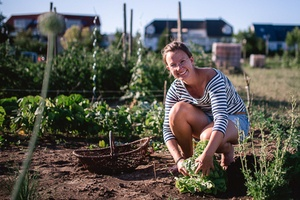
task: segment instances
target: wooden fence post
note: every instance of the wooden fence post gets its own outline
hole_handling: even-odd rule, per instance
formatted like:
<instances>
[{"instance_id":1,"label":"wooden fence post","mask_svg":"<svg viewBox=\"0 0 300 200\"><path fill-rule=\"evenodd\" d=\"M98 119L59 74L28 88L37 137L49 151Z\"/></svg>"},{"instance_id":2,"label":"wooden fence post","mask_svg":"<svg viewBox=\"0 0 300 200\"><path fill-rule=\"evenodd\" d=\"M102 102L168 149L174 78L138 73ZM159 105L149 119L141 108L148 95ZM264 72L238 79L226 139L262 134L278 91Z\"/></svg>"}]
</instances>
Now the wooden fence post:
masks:
<instances>
[{"instance_id":1,"label":"wooden fence post","mask_svg":"<svg viewBox=\"0 0 300 200\"><path fill-rule=\"evenodd\" d=\"M182 26L181 11L181 4L182 3L178 2L178 13L177 28L177 41L182 42Z\"/></svg>"},{"instance_id":2,"label":"wooden fence post","mask_svg":"<svg viewBox=\"0 0 300 200\"><path fill-rule=\"evenodd\" d=\"M123 38L123 55L124 67L126 67L127 63L127 58L126 47L127 33L126 35L127 30L126 25L126 6L125 2L123 6L124 18L124 23Z\"/></svg>"}]
</instances>

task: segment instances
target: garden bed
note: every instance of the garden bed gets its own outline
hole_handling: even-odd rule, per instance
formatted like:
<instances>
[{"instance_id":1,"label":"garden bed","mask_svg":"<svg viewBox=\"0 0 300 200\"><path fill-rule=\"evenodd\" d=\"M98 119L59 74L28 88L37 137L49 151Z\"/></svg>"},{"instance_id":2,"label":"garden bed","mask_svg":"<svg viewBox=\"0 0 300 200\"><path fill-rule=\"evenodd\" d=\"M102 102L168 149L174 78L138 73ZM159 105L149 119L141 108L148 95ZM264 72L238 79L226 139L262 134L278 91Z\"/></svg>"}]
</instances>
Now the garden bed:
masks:
<instances>
[{"instance_id":1,"label":"garden bed","mask_svg":"<svg viewBox=\"0 0 300 200\"><path fill-rule=\"evenodd\" d=\"M244 178L240 169L241 167L239 157L236 157L236 162L231 165L227 170L228 178L228 189L226 193L215 196L200 194L180 194L175 185L174 175L169 172L169 169L174 163L170 155L167 151L162 151L150 152L144 163L133 172L116 175L99 175L91 173L83 167L72 153L76 149L85 149L88 145L87 143L79 140L64 140L64 142L59 144L45 140L39 142L33 156L30 173L36 176L37 184L37 193L41 199L132 199L201 199L231 199L235 197L239 199L251 199L246 194L246 188L244 185ZM22 144L16 145L12 145L1 150L0 165L0 199L9 199L13 182L16 177L16 171L20 166L26 154L27 146Z\"/></svg>"}]
</instances>

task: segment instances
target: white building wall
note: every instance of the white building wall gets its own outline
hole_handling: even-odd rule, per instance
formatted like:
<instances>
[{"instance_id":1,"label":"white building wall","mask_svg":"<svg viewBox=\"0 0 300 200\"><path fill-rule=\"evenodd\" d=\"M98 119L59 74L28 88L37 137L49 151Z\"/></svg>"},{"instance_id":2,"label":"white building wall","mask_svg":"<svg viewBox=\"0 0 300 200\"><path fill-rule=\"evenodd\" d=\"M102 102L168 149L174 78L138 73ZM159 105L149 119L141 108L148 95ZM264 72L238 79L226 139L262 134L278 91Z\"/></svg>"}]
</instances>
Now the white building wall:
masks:
<instances>
[{"instance_id":1,"label":"white building wall","mask_svg":"<svg viewBox=\"0 0 300 200\"><path fill-rule=\"evenodd\" d=\"M154 37L150 38L145 38L144 40L144 44L145 48L148 48L152 50L157 50L158 46L158 42L159 38L157 37Z\"/></svg>"}]
</instances>

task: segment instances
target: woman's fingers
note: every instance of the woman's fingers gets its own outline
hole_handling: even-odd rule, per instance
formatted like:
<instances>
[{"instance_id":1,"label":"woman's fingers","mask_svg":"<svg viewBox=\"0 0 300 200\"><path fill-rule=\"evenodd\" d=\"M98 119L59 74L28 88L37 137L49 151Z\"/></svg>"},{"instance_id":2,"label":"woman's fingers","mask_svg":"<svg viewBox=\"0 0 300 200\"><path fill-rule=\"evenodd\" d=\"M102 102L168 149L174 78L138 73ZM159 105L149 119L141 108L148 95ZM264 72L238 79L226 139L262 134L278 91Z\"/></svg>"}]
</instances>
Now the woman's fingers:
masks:
<instances>
[{"instance_id":1,"label":"woman's fingers","mask_svg":"<svg viewBox=\"0 0 300 200\"><path fill-rule=\"evenodd\" d=\"M200 159L196 159L196 164L198 164L197 169L196 167L195 173L200 173L198 172L202 171L202 173L204 176L208 176L210 172L211 169L214 169L213 163L212 166L210 163L206 163L204 164Z\"/></svg>"},{"instance_id":2,"label":"woman's fingers","mask_svg":"<svg viewBox=\"0 0 300 200\"><path fill-rule=\"evenodd\" d=\"M189 176L188 172L187 171L183 166L180 171L184 176Z\"/></svg>"},{"instance_id":3,"label":"woman's fingers","mask_svg":"<svg viewBox=\"0 0 300 200\"><path fill-rule=\"evenodd\" d=\"M183 159L179 161L177 165L178 167L178 171L185 176L189 176L189 175L186 169L185 168L184 166L183 168L183 162L184 160Z\"/></svg>"}]
</instances>

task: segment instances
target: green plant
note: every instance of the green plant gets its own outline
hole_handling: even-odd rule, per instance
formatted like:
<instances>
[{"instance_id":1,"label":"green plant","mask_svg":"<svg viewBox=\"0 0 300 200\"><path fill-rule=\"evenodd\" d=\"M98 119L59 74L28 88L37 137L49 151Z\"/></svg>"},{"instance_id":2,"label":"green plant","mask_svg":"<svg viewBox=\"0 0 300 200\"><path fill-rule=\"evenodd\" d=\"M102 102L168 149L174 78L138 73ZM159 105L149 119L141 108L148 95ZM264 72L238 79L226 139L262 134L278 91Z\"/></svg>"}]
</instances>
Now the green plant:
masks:
<instances>
[{"instance_id":1,"label":"green plant","mask_svg":"<svg viewBox=\"0 0 300 200\"><path fill-rule=\"evenodd\" d=\"M173 79L169 74L162 62L157 56L156 54L152 53L148 53L145 57L132 68L131 73L131 78L129 83L120 88L126 93L120 99L126 101L131 101L135 100L140 101L147 101L151 102L156 100L160 101L163 100L163 90L165 82L171 83Z\"/></svg>"},{"instance_id":2,"label":"green plant","mask_svg":"<svg viewBox=\"0 0 300 200\"><path fill-rule=\"evenodd\" d=\"M190 192L190 193L201 192L209 194L216 194L219 192L225 192L227 188L226 183L227 180L225 172L217 161L214 156L214 170L212 170L208 176L203 176L201 171L196 174L195 172L197 165L194 160L203 152L205 148L209 141L201 141L197 143L195 148L194 155L190 158L184 160L183 165L187 170L189 174L189 176L180 177L176 177L176 181L175 185L181 193Z\"/></svg>"},{"instance_id":3,"label":"green plant","mask_svg":"<svg viewBox=\"0 0 300 200\"><path fill-rule=\"evenodd\" d=\"M31 174L28 172L25 177L24 181L22 183L21 187L20 192L17 198L19 200L23 200L32 199L30 200L40 199L40 197L38 193L38 178L36 174Z\"/></svg>"},{"instance_id":4,"label":"green plant","mask_svg":"<svg viewBox=\"0 0 300 200\"><path fill-rule=\"evenodd\" d=\"M27 200L29 199L36 200L40 199L40 195L38 193L39 182L38 179L38 174L35 172L32 173L28 172L27 172L21 186L19 194L17 195L15 199L20 200ZM18 174L17 170L15 166L11 166L13 170L9 171L10 176L6 179L4 179L2 183L6 190L8 194L12 192L12 189L18 175Z\"/></svg>"},{"instance_id":5,"label":"green plant","mask_svg":"<svg viewBox=\"0 0 300 200\"><path fill-rule=\"evenodd\" d=\"M154 101L146 112L145 120L143 122L144 127L143 128L143 133L142 135L150 136L158 138L161 138L162 129L163 125L164 115L164 108L162 103L160 102Z\"/></svg>"},{"instance_id":6,"label":"green plant","mask_svg":"<svg viewBox=\"0 0 300 200\"><path fill-rule=\"evenodd\" d=\"M296 134L294 125L294 118L291 119L291 127L290 131L285 131L280 124L271 118L266 116L263 112L258 112L255 117L251 118L257 121L253 121L258 127L256 134L260 136L255 139L253 131L250 135L250 148L247 142L241 142L240 145L241 156L242 166L242 171L245 177L245 184L247 187L247 194L251 196L255 199L277 199L288 198L290 194L288 187L289 180L287 178L286 174L289 167L287 163L285 163L285 157L295 145L291 141L298 137ZM254 158L253 166L249 166L247 158L247 152L250 152ZM292 113L295 112L294 102L292 108Z\"/></svg>"},{"instance_id":7,"label":"green plant","mask_svg":"<svg viewBox=\"0 0 300 200\"><path fill-rule=\"evenodd\" d=\"M18 108L16 117L13 118L11 124L11 129L15 131L20 128L23 127L26 131L32 130L36 116L36 112L39 106L39 105L41 98L40 96L29 96L22 98L18 99Z\"/></svg>"},{"instance_id":8,"label":"green plant","mask_svg":"<svg viewBox=\"0 0 300 200\"><path fill-rule=\"evenodd\" d=\"M98 146L101 148L107 147L109 145L107 144L106 144L104 140L99 140Z\"/></svg>"},{"instance_id":9,"label":"green plant","mask_svg":"<svg viewBox=\"0 0 300 200\"><path fill-rule=\"evenodd\" d=\"M5 120L6 113L4 108L1 106L0 107L0 131L1 131L3 124Z\"/></svg>"},{"instance_id":10,"label":"green plant","mask_svg":"<svg viewBox=\"0 0 300 200\"><path fill-rule=\"evenodd\" d=\"M0 136L0 149L4 144L5 140L2 136L1 134Z\"/></svg>"}]
</instances>

